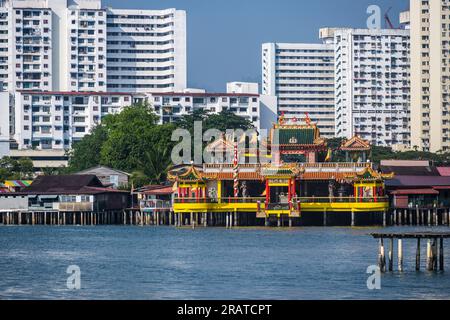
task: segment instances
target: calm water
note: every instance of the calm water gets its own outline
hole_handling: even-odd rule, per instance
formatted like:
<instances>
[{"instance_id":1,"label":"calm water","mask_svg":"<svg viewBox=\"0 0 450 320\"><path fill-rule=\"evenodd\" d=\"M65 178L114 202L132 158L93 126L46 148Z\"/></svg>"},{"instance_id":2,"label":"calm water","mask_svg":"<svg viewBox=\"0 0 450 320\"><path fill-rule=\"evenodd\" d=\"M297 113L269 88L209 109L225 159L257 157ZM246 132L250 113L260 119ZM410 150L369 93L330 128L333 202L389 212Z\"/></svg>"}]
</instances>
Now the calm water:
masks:
<instances>
[{"instance_id":1,"label":"calm water","mask_svg":"<svg viewBox=\"0 0 450 320\"><path fill-rule=\"evenodd\" d=\"M443 299L450 299L450 243L446 243L446 273L414 272L414 242L405 243L406 272L383 275L382 289L378 291L368 291L366 284L367 277L366 270L369 265L376 264L377 242L366 234L375 229L324 228L309 228L292 230L258 229L245 229L229 231L222 229L177 230L169 227L147 228L117 226L111 227L35 227L28 226L2 227L0 229L0 299ZM66 288L66 270L69 265L78 265L81 270L81 290L71 291Z\"/></svg>"}]
</instances>

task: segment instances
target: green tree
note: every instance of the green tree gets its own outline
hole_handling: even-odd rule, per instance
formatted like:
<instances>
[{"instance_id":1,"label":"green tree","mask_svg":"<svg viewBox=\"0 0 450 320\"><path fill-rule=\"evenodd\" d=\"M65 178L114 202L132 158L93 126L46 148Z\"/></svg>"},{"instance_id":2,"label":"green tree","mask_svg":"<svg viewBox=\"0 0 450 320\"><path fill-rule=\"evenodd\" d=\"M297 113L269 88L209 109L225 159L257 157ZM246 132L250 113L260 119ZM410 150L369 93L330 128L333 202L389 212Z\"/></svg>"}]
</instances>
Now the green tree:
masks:
<instances>
[{"instance_id":1,"label":"green tree","mask_svg":"<svg viewBox=\"0 0 450 320\"><path fill-rule=\"evenodd\" d=\"M82 140L74 144L72 150L69 151L69 166L67 171L72 173L80 171L94 167L100 164L101 160L101 152L103 145L107 139L108 135L108 131L105 125L99 125L92 129L90 134L86 135Z\"/></svg>"},{"instance_id":2,"label":"green tree","mask_svg":"<svg viewBox=\"0 0 450 320\"><path fill-rule=\"evenodd\" d=\"M217 114L212 114L206 110L194 110L191 114L185 115L175 122L175 125L180 128L186 129L193 134L194 128L194 122L198 121L202 121L202 128L204 132L210 129L217 129L223 132L226 132L226 130L231 129L235 130L238 129L246 130L254 128L253 124L247 119L237 115L228 109L226 109Z\"/></svg>"},{"instance_id":3,"label":"green tree","mask_svg":"<svg viewBox=\"0 0 450 320\"><path fill-rule=\"evenodd\" d=\"M32 179L34 174L34 166L32 160L29 158L22 158L17 161L17 172L19 175L20 179Z\"/></svg>"},{"instance_id":4,"label":"green tree","mask_svg":"<svg viewBox=\"0 0 450 320\"><path fill-rule=\"evenodd\" d=\"M107 139L101 149L101 164L107 165L114 168L129 172L131 172L140 167L141 161L148 147L148 142L153 140L152 133L156 125L158 118L147 105L138 105L125 108L121 113L106 117L103 123L107 131Z\"/></svg>"},{"instance_id":5,"label":"green tree","mask_svg":"<svg viewBox=\"0 0 450 320\"><path fill-rule=\"evenodd\" d=\"M211 129L217 129L223 132L227 132L225 131L231 129L235 130L238 129L246 130L254 128L253 124L247 119L237 115L228 109L226 109L217 114L212 114L207 117L204 122L204 131Z\"/></svg>"},{"instance_id":6,"label":"green tree","mask_svg":"<svg viewBox=\"0 0 450 320\"><path fill-rule=\"evenodd\" d=\"M0 181L9 180L23 180L32 179L33 175L34 175L33 164L32 160L28 158L22 158L18 160L14 159L10 157L3 157L0 161Z\"/></svg>"}]
</instances>

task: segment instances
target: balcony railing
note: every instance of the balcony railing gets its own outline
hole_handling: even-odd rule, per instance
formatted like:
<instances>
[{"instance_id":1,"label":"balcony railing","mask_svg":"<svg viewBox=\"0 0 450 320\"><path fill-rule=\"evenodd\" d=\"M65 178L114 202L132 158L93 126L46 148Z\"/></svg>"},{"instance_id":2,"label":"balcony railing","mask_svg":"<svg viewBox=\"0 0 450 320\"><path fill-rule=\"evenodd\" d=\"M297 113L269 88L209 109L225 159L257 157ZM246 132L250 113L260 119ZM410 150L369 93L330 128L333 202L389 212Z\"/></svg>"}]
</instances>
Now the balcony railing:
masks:
<instances>
[{"instance_id":1,"label":"balcony railing","mask_svg":"<svg viewBox=\"0 0 450 320\"><path fill-rule=\"evenodd\" d=\"M359 198L351 197L298 197L292 199L292 204L303 203L311 204L320 203L378 203L389 202L389 198L386 196L381 196L377 197L363 197ZM230 203L258 203L263 204L267 201L265 197L248 197L246 198L224 197L220 199L214 198L175 198L174 203L194 204L201 203L207 204ZM289 210L291 204L287 203L269 203L268 206L269 210L277 210L281 208L281 210ZM272 208L278 207L275 209L269 209Z\"/></svg>"},{"instance_id":2,"label":"balcony railing","mask_svg":"<svg viewBox=\"0 0 450 320\"><path fill-rule=\"evenodd\" d=\"M362 197L358 198L354 197L303 197L293 198L293 203L349 203L369 203L384 202L388 202L389 198L385 196L380 196L378 197Z\"/></svg>"},{"instance_id":3,"label":"balcony railing","mask_svg":"<svg viewBox=\"0 0 450 320\"><path fill-rule=\"evenodd\" d=\"M305 168L328 169L333 168L331 169L338 168L351 168L362 169L366 168L369 164L365 162L354 163L346 162L336 162L334 163L304 163L300 165ZM204 169L214 169L233 168L233 164L204 164ZM261 164L239 164L239 167L244 168L248 168L261 167Z\"/></svg>"},{"instance_id":4,"label":"balcony railing","mask_svg":"<svg viewBox=\"0 0 450 320\"><path fill-rule=\"evenodd\" d=\"M140 201L140 207L143 209L170 209L172 206L170 201L156 200L144 200Z\"/></svg>"},{"instance_id":5,"label":"balcony railing","mask_svg":"<svg viewBox=\"0 0 450 320\"><path fill-rule=\"evenodd\" d=\"M239 198L231 197L224 197L220 199L214 198L198 198L200 199L194 198L175 198L174 203L181 203L190 204L201 203L208 204L229 203L240 203L242 204L247 203L251 203L264 202L266 198L262 197L248 197L244 198L240 197Z\"/></svg>"}]
</instances>

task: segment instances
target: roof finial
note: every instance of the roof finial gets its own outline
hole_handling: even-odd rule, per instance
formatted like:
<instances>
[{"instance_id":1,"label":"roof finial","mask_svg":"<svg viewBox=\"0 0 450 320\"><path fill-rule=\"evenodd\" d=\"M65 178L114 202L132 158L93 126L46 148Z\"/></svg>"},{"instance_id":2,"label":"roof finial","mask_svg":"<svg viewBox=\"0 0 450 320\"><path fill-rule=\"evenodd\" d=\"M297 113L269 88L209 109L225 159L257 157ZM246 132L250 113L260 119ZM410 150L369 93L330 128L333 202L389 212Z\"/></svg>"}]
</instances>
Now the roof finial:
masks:
<instances>
[{"instance_id":1,"label":"roof finial","mask_svg":"<svg viewBox=\"0 0 450 320\"><path fill-rule=\"evenodd\" d=\"M305 120L306 125L310 126L312 121L311 120L310 116L309 118L309 113L307 112L305 112L305 117L304 122Z\"/></svg>"}]
</instances>

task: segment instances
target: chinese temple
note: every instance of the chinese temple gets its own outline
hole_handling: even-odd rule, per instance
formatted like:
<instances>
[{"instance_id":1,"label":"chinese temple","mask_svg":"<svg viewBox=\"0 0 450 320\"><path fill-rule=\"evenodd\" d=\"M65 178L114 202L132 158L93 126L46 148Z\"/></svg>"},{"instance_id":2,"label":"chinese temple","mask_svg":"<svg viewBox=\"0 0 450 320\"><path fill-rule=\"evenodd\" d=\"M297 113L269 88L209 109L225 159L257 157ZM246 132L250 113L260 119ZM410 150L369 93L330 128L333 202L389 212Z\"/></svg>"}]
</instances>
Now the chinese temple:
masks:
<instances>
[{"instance_id":1,"label":"chinese temple","mask_svg":"<svg viewBox=\"0 0 450 320\"><path fill-rule=\"evenodd\" d=\"M284 117L280 117L278 123L274 124L266 140L260 141L264 154L256 150L237 150L238 140L225 135L208 146L207 150L215 154L223 154L222 161L217 161L217 157L212 157L211 163L174 166L169 172L169 178L174 184L175 196L173 206L176 226L225 226L230 228L237 226L258 226L347 225L379 225L386 224L386 214L389 208L389 201L385 193L385 180L394 177L389 174L382 174L374 170L368 159L371 147L368 142L358 137L345 141L339 148L346 156L346 162L332 162L333 152L328 146L327 140L321 137L318 127L307 117L299 123L285 123Z\"/></svg>"}]
</instances>

